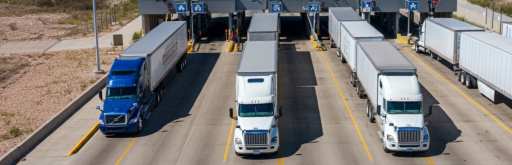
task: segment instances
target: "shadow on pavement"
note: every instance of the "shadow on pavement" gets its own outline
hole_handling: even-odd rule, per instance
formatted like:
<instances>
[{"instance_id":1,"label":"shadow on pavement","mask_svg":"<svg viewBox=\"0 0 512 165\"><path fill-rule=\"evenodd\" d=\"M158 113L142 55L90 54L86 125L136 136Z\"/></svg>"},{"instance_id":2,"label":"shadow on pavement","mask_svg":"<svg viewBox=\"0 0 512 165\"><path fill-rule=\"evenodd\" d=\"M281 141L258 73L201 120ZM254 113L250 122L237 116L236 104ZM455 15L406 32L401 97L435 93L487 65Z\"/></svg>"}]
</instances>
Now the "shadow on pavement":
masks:
<instances>
[{"instance_id":1,"label":"shadow on pavement","mask_svg":"<svg viewBox=\"0 0 512 165\"><path fill-rule=\"evenodd\" d=\"M428 128L430 136L430 146L429 151L425 152L403 153L405 152L397 153L393 153L394 156L401 157L421 157L434 156L441 155L445 150L448 143L457 142L456 139L461 135L462 131L458 129L454 123L441 107L442 105L435 106L439 103L425 87L420 83L420 89L423 96L423 108L424 114L428 114L428 106L432 104L433 106L433 112L431 116L425 118L425 122L429 122Z\"/></svg>"}]
</instances>

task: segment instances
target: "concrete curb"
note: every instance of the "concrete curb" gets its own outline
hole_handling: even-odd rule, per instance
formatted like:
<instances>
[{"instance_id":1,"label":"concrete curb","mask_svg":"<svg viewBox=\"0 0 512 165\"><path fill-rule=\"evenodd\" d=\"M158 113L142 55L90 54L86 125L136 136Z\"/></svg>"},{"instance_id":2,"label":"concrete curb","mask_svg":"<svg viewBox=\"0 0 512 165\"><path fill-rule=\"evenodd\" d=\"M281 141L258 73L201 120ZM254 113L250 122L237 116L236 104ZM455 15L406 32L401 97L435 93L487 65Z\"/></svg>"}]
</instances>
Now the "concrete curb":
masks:
<instances>
[{"instance_id":1,"label":"concrete curb","mask_svg":"<svg viewBox=\"0 0 512 165\"><path fill-rule=\"evenodd\" d=\"M82 106L91 98L97 94L98 90L102 89L106 85L108 74L107 74L101 78L93 85L65 107L49 120L32 133L20 143L9 151L0 157L0 165L8 165L13 164L17 162L25 156L42 141L55 130L71 116Z\"/></svg>"}]
</instances>

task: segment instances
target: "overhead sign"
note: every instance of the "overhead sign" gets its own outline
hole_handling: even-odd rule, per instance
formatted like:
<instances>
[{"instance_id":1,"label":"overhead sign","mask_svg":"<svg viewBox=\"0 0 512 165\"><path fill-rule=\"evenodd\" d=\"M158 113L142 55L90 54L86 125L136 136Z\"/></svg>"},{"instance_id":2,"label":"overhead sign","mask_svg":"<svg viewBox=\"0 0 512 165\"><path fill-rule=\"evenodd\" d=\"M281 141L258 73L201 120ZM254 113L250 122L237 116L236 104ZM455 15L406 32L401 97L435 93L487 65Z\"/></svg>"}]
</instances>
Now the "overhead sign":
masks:
<instances>
[{"instance_id":1,"label":"overhead sign","mask_svg":"<svg viewBox=\"0 0 512 165\"><path fill-rule=\"evenodd\" d=\"M411 11L417 11L418 9L418 1L408 1L408 10Z\"/></svg>"},{"instance_id":2,"label":"overhead sign","mask_svg":"<svg viewBox=\"0 0 512 165\"><path fill-rule=\"evenodd\" d=\"M272 3L271 6L271 13L282 13L282 4L280 3Z\"/></svg>"},{"instance_id":3,"label":"overhead sign","mask_svg":"<svg viewBox=\"0 0 512 165\"><path fill-rule=\"evenodd\" d=\"M372 6L373 6L371 1L369 2L365 2L363 1L361 5L362 11L363 12L372 12Z\"/></svg>"},{"instance_id":4,"label":"overhead sign","mask_svg":"<svg viewBox=\"0 0 512 165\"><path fill-rule=\"evenodd\" d=\"M182 3L180 4L176 4L176 13L187 13L188 10L187 5L187 4Z\"/></svg>"},{"instance_id":5,"label":"overhead sign","mask_svg":"<svg viewBox=\"0 0 512 165\"><path fill-rule=\"evenodd\" d=\"M192 12L195 13L204 13L204 4L202 3L192 3Z\"/></svg>"},{"instance_id":6,"label":"overhead sign","mask_svg":"<svg viewBox=\"0 0 512 165\"><path fill-rule=\"evenodd\" d=\"M318 2L309 2L308 5L308 12L311 13L319 13L320 11L320 3Z\"/></svg>"}]
</instances>

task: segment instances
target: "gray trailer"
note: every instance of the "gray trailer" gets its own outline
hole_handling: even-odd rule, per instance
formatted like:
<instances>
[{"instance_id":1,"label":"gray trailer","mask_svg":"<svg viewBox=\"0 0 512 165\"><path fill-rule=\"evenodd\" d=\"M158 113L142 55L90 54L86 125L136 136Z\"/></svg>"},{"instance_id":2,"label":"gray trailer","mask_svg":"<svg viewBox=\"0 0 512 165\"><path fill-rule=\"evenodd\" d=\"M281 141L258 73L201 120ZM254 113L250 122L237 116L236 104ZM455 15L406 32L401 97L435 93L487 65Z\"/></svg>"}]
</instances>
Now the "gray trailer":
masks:
<instances>
[{"instance_id":1,"label":"gray trailer","mask_svg":"<svg viewBox=\"0 0 512 165\"><path fill-rule=\"evenodd\" d=\"M247 36L247 41L278 41L279 39L280 27L280 19L278 14L276 13L254 13L251 20L250 25L248 29Z\"/></svg>"},{"instance_id":2,"label":"gray trailer","mask_svg":"<svg viewBox=\"0 0 512 165\"><path fill-rule=\"evenodd\" d=\"M364 21L356 12L355 10L350 7L330 7L329 10L329 19L328 26L330 41L330 46L332 47L334 41L334 43L338 48L342 46L340 42L341 40L341 23L345 21Z\"/></svg>"}]
</instances>

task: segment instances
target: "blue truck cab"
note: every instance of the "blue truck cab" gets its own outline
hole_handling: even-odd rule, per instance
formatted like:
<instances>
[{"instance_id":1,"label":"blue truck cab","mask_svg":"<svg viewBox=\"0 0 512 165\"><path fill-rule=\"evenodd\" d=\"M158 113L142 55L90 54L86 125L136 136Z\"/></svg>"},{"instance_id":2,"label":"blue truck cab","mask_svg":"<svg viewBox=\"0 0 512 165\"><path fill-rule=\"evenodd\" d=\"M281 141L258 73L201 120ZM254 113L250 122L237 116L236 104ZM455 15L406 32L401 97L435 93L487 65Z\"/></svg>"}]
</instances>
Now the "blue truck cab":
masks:
<instances>
[{"instance_id":1,"label":"blue truck cab","mask_svg":"<svg viewBox=\"0 0 512 165\"><path fill-rule=\"evenodd\" d=\"M100 99L104 102L102 110L100 106L96 108L102 112L99 118L99 129L104 135L127 133L137 133L141 131L144 123L149 117L154 108L161 102L163 87L162 82L168 73L175 67L179 74L184 68L186 64L187 32L186 21L172 21L170 22L163 22L120 54L120 58L115 60L111 68L107 79L106 88L106 95L104 100L101 90L99 94Z\"/></svg>"},{"instance_id":2,"label":"blue truck cab","mask_svg":"<svg viewBox=\"0 0 512 165\"><path fill-rule=\"evenodd\" d=\"M153 108L161 101L161 89L159 88L154 92L150 91L148 80L146 58L136 57L124 57L126 58L116 59L113 64L107 80L106 89L106 96L104 102L102 113L99 118L99 129L104 134L133 133L138 133L143 127L143 121L149 117ZM103 100L102 94L100 92L99 97Z\"/></svg>"}]
</instances>

